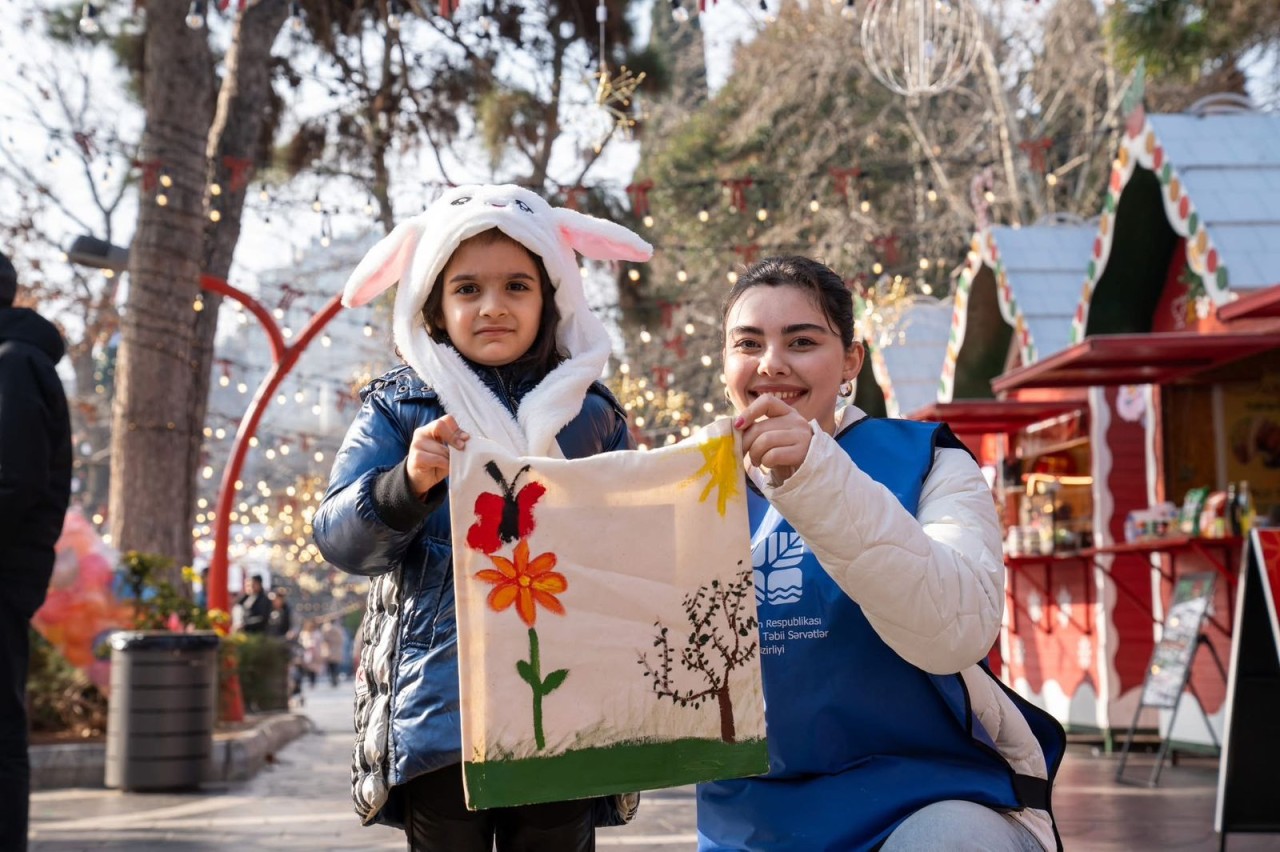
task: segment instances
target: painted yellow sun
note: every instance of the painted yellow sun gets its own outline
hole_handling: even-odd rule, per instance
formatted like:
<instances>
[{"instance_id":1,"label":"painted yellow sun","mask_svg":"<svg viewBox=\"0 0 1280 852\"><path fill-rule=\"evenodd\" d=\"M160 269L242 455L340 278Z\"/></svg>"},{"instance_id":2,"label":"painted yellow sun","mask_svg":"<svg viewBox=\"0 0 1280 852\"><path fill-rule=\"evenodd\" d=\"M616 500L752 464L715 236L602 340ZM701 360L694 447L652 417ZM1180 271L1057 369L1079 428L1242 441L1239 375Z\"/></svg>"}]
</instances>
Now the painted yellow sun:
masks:
<instances>
[{"instance_id":1,"label":"painted yellow sun","mask_svg":"<svg viewBox=\"0 0 1280 852\"><path fill-rule=\"evenodd\" d=\"M743 474L740 459L735 446L735 436L731 434L710 438L698 445L704 461L703 465L687 482L694 482L706 475L706 481L698 502L705 502L713 490L716 490L717 510L721 516L725 516L728 503L739 494L742 486Z\"/></svg>"}]
</instances>

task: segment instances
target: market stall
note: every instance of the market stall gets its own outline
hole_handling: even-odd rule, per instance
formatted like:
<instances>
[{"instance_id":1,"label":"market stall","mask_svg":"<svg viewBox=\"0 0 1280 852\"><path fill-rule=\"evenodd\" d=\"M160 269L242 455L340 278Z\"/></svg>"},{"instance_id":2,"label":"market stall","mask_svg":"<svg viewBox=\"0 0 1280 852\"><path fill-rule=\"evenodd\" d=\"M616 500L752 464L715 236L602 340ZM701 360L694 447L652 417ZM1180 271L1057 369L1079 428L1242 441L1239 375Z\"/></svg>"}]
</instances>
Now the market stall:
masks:
<instances>
[{"instance_id":1,"label":"market stall","mask_svg":"<svg viewBox=\"0 0 1280 852\"><path fill-rule=\"evenodd\" d=\"M959 277L952 320L935 401L910 411L909 418L946 421L986 467L1008 536L1005 628L991 660L994 670L1023 694L1033 697L1070 727L1095 728L1096 677L1091 640L1086 629L1093 592L1089 571L1058 564L1063 549L1075 549L1090 536L1087 491L1069 477L1087 468L1087 459L1080 459L1081 436L1087 429L1085 392L1081 390L1033 390L994 398L990 382L1010 365L1035 362L1039 352L1053 351L1065 345L1094 228L1070 217L1058 217L1024 228L997 226L977 232Z\"/></svg>"},{"instance_id":2,"label":"market stall","mask_svg":"<svg viewBox=\"0 0 1280 852\"><path fill-rule=\"evenodd\" d=\"M914 297L897 307L892 318L884 318L877 325L877 335L868 341L868 358L875 381L884 399L886 415L895 418L935 399L938 378L946 349L953 310L950 300L941 301L933 298Z\"/></svg>"},{"instance_id":3,"label":"market stall","mask_svg":"<svg viewBox=\"0 0 1280 852\"><path fill-rule=\"evenodd\" d=\"M1060 472L1058 493L1068 492L1067 476L1085 490L1093 541L1072 551L1032 554L1055 570L1044 589L1051 624L1081 628L1079 664L1092 666L1097 688L1094 725L1109 736L1132 718L1172 588L1179 576L1210 570L1219 580L1206 636L1220 653L1230 641L1230 599L1239 562L1238 520L1230 508L1246 490L1262 514L1280 500L1280 457L1269 451L1273 425L1280 455L1280 336L1268 297L1251 295L1280 276L1280 200L1256 189L1280 180L1280 155L1271 143L1280 131L1280 117L1226 111L1216 102L1197 114L1146 117L1140 110L1131 116L1116 160L1071 328L1071 346L1013 366L991 384L999 397L1067 390L1088 393L1087 428L1059 436L1071 445L1077 470ZM1225 685L1209 654L1196 658L1185 700L1200 706L1180 712L1174 740L1211 743L1201 711L1219 729ZM1070 724L1086 709L1074 697L1064 709L1046 689L1038 695L1031 670L1019 671L1017 652L1009 660L1013 684ZM1063 604L1076 602L1058 576L1093 575L1092 618L1081 619ZM1043 666L1043 683L1067 683L1078 676L1070 660ZM1045 627L1030 635L1011 627L1014 643L1041 642ZM1260 311L1230 319L1236 299ZM1153 712L1147 727L1163 723Z\"/></svg>"}]
</instances>

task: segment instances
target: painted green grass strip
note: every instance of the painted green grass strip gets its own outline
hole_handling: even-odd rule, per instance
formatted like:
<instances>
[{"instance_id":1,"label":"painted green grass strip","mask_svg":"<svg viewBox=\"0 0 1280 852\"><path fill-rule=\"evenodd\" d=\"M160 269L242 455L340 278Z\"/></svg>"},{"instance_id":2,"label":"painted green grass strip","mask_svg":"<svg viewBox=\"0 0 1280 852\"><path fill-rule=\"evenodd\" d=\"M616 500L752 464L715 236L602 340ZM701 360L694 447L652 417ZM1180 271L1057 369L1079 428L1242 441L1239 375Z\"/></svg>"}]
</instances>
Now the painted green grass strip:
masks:
<instances>
[{"instance_id":1,"label":"painted green grass strip","mask_svg":"<svg viewBox=\"0 0 1280 852\"><path fill-rule=\"evenodd\" d=\"M683 785L702 781L763 774L769 769L765 740L754 740L730 744L717 740L691 738L657 743L635 743L580 749L550 756L510 760L495 760L464 765L470 802L477 808L491 808Z\"/></svg>"}]
</instances>

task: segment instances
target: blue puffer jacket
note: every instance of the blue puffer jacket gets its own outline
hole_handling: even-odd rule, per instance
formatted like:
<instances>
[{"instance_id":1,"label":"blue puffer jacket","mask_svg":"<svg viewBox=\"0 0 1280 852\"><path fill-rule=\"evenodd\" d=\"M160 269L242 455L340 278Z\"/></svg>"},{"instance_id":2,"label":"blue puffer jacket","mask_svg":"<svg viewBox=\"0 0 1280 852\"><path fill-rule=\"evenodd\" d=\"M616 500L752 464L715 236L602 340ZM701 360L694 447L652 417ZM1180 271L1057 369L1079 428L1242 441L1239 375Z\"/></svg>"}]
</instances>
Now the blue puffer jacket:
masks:
<instances>
[{"instance_id":1,"label":"blue puffer jacket","mask_svg":"<svg viewBox=\"0 0 1280 852\"><path fill-rule=\"evenodd\" d=\"M424 502L412 498L404 470L412 433L447 413L434 392L410 367L402 366L385 374L361 391L362 407L345 438L332 470L329 488L313 522L315 542L327 561L349 572L373 577L363 630L365 643L356 700L357 739L353 767L353 794L361 820L403 826L403 814L396 788L418 775L460 762L460 725L451 534L446 482L433 489ZM580 413L556 437L565 458L579 458L634 447L622 408L604 386L596 382L586 396ZM471 365L481 380L513 412L541 377L515 365L493 368Z\"/></svg>"}]
</instances>

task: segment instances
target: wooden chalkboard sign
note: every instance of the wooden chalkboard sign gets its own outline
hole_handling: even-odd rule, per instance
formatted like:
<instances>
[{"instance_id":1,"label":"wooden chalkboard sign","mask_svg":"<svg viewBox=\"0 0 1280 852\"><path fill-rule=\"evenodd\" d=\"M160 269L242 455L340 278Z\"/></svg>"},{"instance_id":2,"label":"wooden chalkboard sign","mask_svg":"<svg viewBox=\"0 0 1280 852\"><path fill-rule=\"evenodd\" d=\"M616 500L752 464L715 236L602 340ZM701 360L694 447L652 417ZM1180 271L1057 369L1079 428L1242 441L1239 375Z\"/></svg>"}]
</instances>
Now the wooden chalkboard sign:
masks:
<instances>
[{"instance_id":1,"label":"wooden chalkboard sign","mask_svg":"<svg viewBox=\"0 0 1280 852\"><path fill-rule=\"evenodd\" d=\"M1220 762L1215 828L1220 834L1220 849L1225 849L1228 833L1280 833L1280 820L1275 779L1280 760L1280 615L1276 606L1280 595L1280 528L1253 530L1245 551L1244 563L1238 585L1225 717L1224 748Z\"/></svg>"},{"instance_id":2,"label":"wooden chalkboard sign","mask_svg":"<svg viewBox=\"0 0 1280 852\"><path fill-rule=\"evenodd\" d=\"M1214 573L1196 573L1177 578L1159 639L1153 651L1146 673L1138 705L1122 749L1116 775L1117 781L1125 781L1123 774L1139 718L1145 708L1173 710L1168 726L1169 735L1163 738L1148 786L1156 786L1169 751L1180 698L1187 688L1196 651L1204 643L1212 653L1213 648L1200 632L1213 597L1215 578ZM1206 714L1204 721L1216 746L1218 740Z\"/></svg>"}]
</instances>

